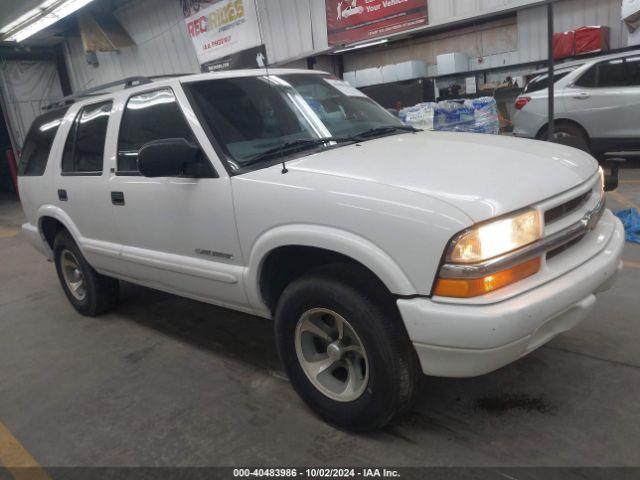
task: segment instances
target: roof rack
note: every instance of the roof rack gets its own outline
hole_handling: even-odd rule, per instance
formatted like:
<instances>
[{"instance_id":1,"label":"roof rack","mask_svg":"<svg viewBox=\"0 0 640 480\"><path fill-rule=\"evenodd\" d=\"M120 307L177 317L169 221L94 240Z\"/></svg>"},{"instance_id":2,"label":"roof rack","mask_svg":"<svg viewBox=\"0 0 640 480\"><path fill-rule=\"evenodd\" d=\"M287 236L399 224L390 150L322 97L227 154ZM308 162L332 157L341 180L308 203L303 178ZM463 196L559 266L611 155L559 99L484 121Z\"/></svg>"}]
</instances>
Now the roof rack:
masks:
<instances>
[{"instance_id":1,"label":"roof rack","mask_svg":"<svg viewBox=\"0 0 640 480\"><path fill-rule=\"evenodd\" d=\"M96 86L62 98L43 107L42 110L48 110L61 107L66 105L73 104L76 100L93 96L103 95L109 93L104 91L113 87L122 86L126 89L146 84L152 83L154 79L160 79L191 75L189 74L162 74L164 75L146 76L135 76L129 77L116 81Z\"/></svg>"}]
</instances>

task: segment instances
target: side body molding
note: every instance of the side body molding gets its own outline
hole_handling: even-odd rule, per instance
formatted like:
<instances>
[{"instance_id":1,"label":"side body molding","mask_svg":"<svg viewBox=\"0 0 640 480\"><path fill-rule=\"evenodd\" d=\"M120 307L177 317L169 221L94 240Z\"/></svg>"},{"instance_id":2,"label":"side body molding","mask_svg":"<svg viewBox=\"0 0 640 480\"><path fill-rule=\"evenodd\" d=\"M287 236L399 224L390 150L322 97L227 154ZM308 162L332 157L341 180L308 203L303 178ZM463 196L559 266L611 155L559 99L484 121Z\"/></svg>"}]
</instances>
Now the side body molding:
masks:
<instances>
[{"instance_id":1,"label":"side body molding","mask_svg":"<svg viewBox=\"0 0 640 480\"><path fill-rule=\"evenodd\" d=\"M271 317L271 313L263 301L260 291L260 276L264 262L270 252L278 248L288 246L303 246L319 248L332 251L349 257L370 269L386 286L392 293L405 296L418 294L416 289L400 266L386 253L370 241L352 233L326 226L310 224L293 224L274 228L264 233L255 241L249 256L248 266L245 272L244 280L249 301L257 314L267 317Z\"/></svg>"}]
</instances>

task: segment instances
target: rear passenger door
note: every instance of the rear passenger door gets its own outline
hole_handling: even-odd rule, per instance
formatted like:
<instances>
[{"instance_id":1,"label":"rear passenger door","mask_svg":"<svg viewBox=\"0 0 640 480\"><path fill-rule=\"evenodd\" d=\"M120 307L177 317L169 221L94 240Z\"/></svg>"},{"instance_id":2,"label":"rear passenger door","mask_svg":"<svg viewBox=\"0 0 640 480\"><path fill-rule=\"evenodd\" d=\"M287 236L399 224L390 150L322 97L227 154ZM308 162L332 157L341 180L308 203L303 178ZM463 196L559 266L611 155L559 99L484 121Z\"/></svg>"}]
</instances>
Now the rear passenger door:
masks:
<instances>
[{"instance_id":1,"label":"rear passenger door","mask_svg":"<svg viewBox=\"0 0 640 480\"><path fill-rule=\"evenodd\" d=\"M80 247L90 263L99 270L109 263L109 259L119 253L120 245L110 206L107 200L109 197L107 179L104 166L104 156L106 139L113 108L113 102L109 100L86 105L71 113L72 119L66 133L63 150L57 158L62 158L56 166L55 178L56 200L57 204L71 219L78 231Z\"/></svg>"},{"instance_id":2,"label":"rear passenger door","mask_svg":"<svg viewBox=\"0 0 640 480\"><path fill-rule=\"evenodd\" d=\"M112 206L122 243L123 270L118 274L133 281L206 301L241 308L247 304L242 281L243 269L232 202L230 180L226 172L215 172L209 158L215 154L181 90L164 87L131 95L118 109L121 113L116 153L116 172L111 175L110 184ZM185 176L173 177L147 178L140 175L137 164L138 152L146 143L165 139L185 139L202 149L202 166L211 173L198 178Z\"/></svg>"}]
</instances>

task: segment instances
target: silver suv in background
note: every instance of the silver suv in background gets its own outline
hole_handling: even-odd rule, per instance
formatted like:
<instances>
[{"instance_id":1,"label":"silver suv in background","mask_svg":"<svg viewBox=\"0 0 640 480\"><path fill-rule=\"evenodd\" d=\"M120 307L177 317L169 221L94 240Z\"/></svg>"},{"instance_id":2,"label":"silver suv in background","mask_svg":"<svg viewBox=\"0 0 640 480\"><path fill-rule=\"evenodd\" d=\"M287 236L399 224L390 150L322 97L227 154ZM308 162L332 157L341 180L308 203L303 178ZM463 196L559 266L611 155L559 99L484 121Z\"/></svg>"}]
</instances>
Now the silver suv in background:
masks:
<instances>
[{"instance_id":1,"label":"silver suv in background","mask_svg":"<svg viewBox=\"0 0 640 480\"><path fill-rule=\"evenodd\" d=\"M554 74L556 133L557 138L574 137L572 144L597 156L607 153L640 152L640 49L621 53L558 65ZM548 119L548 73L541 69L527 85L516 101L516 114L514 118L514 134L526 138L542 139L547 137Z\"/></svg>"}]
</instances>

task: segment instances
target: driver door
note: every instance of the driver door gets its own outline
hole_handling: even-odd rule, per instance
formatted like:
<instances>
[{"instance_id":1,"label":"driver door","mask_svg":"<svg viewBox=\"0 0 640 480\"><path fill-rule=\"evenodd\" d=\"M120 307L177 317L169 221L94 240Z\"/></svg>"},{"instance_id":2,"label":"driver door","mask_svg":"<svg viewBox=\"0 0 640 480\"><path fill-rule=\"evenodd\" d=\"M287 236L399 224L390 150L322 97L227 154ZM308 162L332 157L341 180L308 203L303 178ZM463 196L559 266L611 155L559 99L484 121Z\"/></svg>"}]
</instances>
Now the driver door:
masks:
<instances>
[{"instance_id":1,"label":"driver door","mask_svg":"<svg viewBox=\"0 0 640 480\"><path fill-rule=\"evenodd\" d=\"M118 275L134 282L208 302L245 309L247 303L242 282L242 261L233 209L230 180L226 172L217 171L211 178L162 177L158 178L147 178L140 175L137 166L138 151L144 144L155 140L183 138L203 148L205 162L215 155L204 133L194 119L190 124L186 117L194 118L193 113L185 117L184 109L189 107L185 98L181 106L173 89L164 87L133 94L117 108L121 114L118 140L113 144L116 164L109 181L111 207L122 243L121 260L114 263Z\"/></svg>"}]
</instances>

